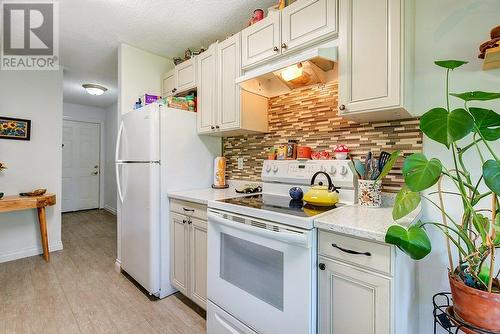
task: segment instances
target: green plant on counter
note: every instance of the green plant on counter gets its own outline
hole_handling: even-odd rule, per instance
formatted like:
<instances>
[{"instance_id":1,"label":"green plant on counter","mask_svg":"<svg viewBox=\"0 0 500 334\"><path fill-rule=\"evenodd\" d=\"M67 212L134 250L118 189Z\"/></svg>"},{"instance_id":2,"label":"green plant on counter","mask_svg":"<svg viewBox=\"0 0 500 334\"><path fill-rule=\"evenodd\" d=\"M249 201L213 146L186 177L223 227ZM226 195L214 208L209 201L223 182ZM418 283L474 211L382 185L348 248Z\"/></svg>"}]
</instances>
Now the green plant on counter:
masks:
<instances>
[{"instance_id":1,"label":"green plant on counter","mask_svg":"<svg viewBox=\"0 0 500 334\"><path fill-rule=\"evenodd\" d=\"M446 236L450 274L460 279L470 287L491 292L500 292L498 273L494 273L495 261L495 249L500 247L500 218L498 200L500 192L500 161L491 144L500 138L500 115L492 110L469 105L476 102L500 99L500 93L476 91L457 94L449 92L449 79L451 71L467 63L466 61L448 60L434 62L439 66L446 69L446 107L433 108L422 116L420 122L420 130L432 140L445 146L450 152L454 165L452 169L447 169L438 158L429 158L421 153L413 154L405 159L402 169L405 185L397 194L392 214L395 221L404 217L417 208L422 200L429 203L441 212L441 222L417 222L406 228L400 225L394 225L389 228L385 237L386 242L395 245L415 260L422 259L431 252L431 242L426 232L426 227L431 225L439 229ZM463 208L460 221L453 218L453 211L446 209L443 194L460 197ZM475 161L464 161L464 154L470 150L475 150L482 165L482 175L477 178L473 177L468 166ZM455 187L456 191L444 191L440 183L445 179L449 180ZM450 96L457 98L463 102L463 107L450 109ZM479 201L491 197L491 208L485 209L478 208ZM453 245L458 252L458 264L454 265L451 249ZM457 142L471 134L471 139L467 145L459 146ZM425 195L421 193L437 184L437 190ZM484 183L488 190L481 193L480 186Z\"/></svg>"}]
</instances>

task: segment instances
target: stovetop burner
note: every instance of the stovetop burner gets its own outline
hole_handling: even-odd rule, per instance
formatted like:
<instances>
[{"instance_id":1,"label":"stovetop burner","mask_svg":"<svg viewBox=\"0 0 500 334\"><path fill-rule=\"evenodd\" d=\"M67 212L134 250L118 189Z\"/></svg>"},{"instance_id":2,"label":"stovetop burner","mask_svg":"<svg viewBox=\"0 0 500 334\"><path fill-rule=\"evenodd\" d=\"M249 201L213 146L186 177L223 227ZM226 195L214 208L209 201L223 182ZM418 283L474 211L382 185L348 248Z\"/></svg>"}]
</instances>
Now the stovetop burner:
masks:
<instances>
[{"instance_id":1,"label":"stovetop burner","mask_svg":"<svg viewBox=\"0 0 500 334\"><path fill-rule=\"evenodd\" d=\"M301 217L306 218L315 216L344 205L340 203L332 207L323 207L310 205L301 200L294 200L287 196L282 196L267 194L259 194L242 197L232 198L220 200L220 202L236 205L253 208Z\"/></svg>"}]
</instances>

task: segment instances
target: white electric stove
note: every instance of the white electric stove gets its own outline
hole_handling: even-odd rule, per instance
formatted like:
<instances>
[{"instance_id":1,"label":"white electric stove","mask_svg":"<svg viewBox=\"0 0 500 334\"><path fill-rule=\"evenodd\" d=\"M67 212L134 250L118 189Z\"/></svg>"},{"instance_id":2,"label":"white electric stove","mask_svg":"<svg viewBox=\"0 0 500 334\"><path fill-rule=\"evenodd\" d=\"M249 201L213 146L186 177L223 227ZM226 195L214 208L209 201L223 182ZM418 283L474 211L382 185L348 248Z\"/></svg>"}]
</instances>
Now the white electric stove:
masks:
<instances>
[{"instance_id":1,"label":"white electric stove","mask_svg":"<svg viewBox=\"0 0 500 334\"><path fill-rule=\"evenodd\" d=\"M314 219L346 205L354 204L356 197L356 177L351 161L325 160L310 161L265 161L262 169L263 193L208 203L208 281L207 334L233 334L237 333L254 334L311 334L316 333L316 232L314 228ZM339 188L340 203L333 207L315 207L307 205L300 200L292 200L288 194L291 187L300 187L306 193L310 186L312 176L320 170L330 176L335 186ZM326 175L320 174L315 181L327 183Z\"/></svg>"}]
</instances>

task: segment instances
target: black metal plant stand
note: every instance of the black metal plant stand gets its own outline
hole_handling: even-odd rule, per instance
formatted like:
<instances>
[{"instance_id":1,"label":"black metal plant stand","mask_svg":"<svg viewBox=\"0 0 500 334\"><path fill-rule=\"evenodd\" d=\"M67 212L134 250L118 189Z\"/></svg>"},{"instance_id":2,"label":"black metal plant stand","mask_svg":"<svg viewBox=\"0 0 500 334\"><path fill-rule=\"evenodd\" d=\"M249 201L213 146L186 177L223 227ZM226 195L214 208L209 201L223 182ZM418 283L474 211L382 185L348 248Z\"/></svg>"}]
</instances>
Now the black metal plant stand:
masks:
<instances>
[{"instance_id":1,"label":"black metal plant stand","mask_svg":"<svg viewBox=\"0 0 500 334\"><path fill-rule=\"evenodd\" d=\"M487 331L487 330L477 328L471 325L466 323L462 320L453 314L452 305L453 307L451 293L442 293L438 293L433 296L433 303L434 311L433 309L434 323L434 334L437 334L437 325L443 328L448 333L452 334L456 334L464 332L464 331L469 333L471 332L479 334L498 334L498 332Z\"/></svg>"}]
</instances>

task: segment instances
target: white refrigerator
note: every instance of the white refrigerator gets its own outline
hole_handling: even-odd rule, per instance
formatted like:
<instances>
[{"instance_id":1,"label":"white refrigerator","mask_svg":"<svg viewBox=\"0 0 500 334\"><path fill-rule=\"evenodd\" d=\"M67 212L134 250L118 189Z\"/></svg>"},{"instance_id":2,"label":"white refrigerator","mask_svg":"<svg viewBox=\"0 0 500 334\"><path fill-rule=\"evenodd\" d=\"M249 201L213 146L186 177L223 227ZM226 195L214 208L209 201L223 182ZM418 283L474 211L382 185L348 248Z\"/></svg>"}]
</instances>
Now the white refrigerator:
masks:
<instances>
[{"instance_id":1,"label":"white refrigerator","mask_svg":"<svg viewBox=\"0 0 500 334\"><path fill-rule=\"evenodd\" d=\"M177 291L170 285L169 203L167 194L171 191L211 187L214 158L220 154L221 143L219 138L197 135L196 113L169 108L154 103L122 115L118 133L116 149L116 166L118 201L118 249L120 267L152 295L163 298Z\"/></svg>"}]
</instances>

